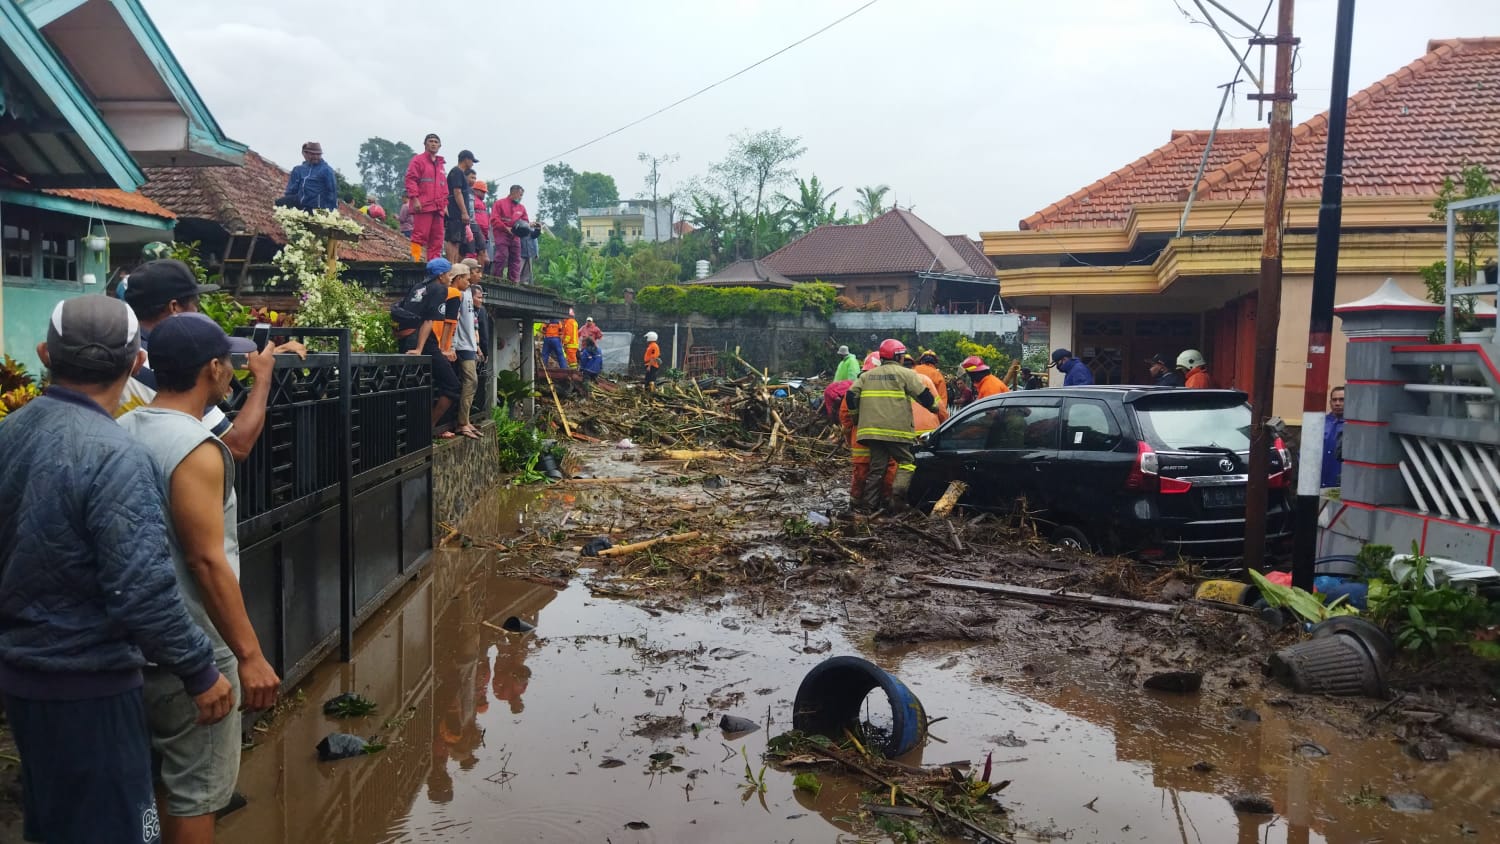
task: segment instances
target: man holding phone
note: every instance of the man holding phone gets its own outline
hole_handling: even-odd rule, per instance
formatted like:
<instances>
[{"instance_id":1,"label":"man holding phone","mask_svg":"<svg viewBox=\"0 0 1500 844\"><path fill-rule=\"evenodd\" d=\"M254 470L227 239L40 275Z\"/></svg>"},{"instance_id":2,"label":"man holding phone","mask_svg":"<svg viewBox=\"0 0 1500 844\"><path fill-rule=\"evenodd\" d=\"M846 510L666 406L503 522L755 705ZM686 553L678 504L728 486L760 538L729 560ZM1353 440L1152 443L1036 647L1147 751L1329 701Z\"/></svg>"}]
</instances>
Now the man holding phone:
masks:
<instances>
[{"instance_id":1,"label":"man holding phone","mask_svg":"<svg viewBox=\"0 0 1500 844\"><path fill-rule=\"evenodd\" d=\"M219 290L217 285L199 284L191 269L183 261L159 260L146 263L133 272L124 298L140 322L141 346L148 357L128 386L117 416L151 402L155 396L155 376L149 359L149 340L152 330L164 320L174 314L199 311L200 297ZM296 341L274 346L269 343L269 327L266 340L255 354L249 354L247 368L254 377L252 386L233 422L216 404L207 407L202 416L203 424L227 446L236 461L246 460L264 426L276 353L288 352L306 358L306 348Z\"/></svg>"}]
</instances>

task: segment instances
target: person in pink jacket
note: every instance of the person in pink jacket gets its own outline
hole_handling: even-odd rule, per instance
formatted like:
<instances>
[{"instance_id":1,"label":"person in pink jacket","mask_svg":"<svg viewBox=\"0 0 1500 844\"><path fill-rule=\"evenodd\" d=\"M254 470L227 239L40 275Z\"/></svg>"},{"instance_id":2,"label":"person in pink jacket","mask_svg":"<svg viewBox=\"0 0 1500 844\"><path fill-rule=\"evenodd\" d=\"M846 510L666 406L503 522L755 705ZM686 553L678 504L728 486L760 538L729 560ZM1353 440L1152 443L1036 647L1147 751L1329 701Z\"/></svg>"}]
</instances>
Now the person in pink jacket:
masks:
<instances>
[{"instance_id":1,"label":"person in pink jacket","mask_svg":"<svg viewBox=\"0 0 1500 844\"><path fill-rule=\"evenodd\" d=\"M520 239L511 231L518 220L529 220L527 209L520 203L525 191L520 185L511 185L508 196L494 203L491 214L492 239L495 245L495 268L491 271L498 278L507 267L509 272L508 280L519 285L522 265L522 252Z\"/></svg>"},{"instance_id":2,"label":"person in pink jacket","mask_svg":"<svg viewBox=\"0 0 1500 844\"><path fill-rule=\"evenodd\" d=\"M493 259L493 249L490 222L491 216L486 199L487 193L487 182L476 178L471 182L474 199L473 220L473 229L476 242L476 255L486 268Z\"/></svg>"},{"instance_id":3,"label":"person in pink jacket","mask_svg":"<svg viewBox=\"0 0 1500 844\"><path fill-rule=\"evenodd\" d=\"M435 134L428 134L424 140L424 150L414 155L409 163L404 180L405 194L410 204L413 222L411 238L413 261L423 261L443 256L444 219L447 203L446 176L446 162L438 153L442 140Z\"/></svg>"}]
</instances>

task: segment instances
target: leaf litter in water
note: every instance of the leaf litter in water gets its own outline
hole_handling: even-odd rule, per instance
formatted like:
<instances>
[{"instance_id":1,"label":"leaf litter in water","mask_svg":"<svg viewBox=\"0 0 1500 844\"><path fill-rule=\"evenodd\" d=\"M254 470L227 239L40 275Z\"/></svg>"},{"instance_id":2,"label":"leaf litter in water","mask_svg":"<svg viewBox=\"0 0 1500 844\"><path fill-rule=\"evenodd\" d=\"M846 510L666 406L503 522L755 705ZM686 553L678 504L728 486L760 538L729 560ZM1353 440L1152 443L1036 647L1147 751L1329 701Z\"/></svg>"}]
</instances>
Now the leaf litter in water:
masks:
<instances>
[{"instance_id":1,"label":"leaf litter in water","mask_svg":"<svg viewBox=\"0 0 1500 844\"><path fill-rule=\"evenodd\" d=\"M608 769L624 766L626 762L617 758L607 757L597 767Z\"/></svg>"}]
</instances>

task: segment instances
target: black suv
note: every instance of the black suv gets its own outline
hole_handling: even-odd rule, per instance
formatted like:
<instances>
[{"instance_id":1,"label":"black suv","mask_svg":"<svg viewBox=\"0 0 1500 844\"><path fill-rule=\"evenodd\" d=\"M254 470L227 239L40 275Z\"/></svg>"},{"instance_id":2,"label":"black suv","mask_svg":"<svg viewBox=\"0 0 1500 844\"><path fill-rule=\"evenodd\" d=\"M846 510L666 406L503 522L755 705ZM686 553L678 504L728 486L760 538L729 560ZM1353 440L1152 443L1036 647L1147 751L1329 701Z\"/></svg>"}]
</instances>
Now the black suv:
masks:
<instances>
[{"instance_id":1,"label":"black suv","mask_svg":"<svg viewBox=\"0 0 1500 844\"><path fill-rule=\"evenodd\" d=\"M1011 392L979 401L960 411L917 444L911 502L924 507L937 499L954 479L970 485L960 504L975 509L1009 513L1023 502L1037 522L1049 527L1053 541L1080 549L1169 562L1182 558L1226 562L1242 556L1251 412L1244 393L1230 390L1195 390L1126 386L1098 386ZM1289 452L1277 437L1270 460L1267 530L1267 552L1285 553L1290 540Z\"/></svg>"}]
</instances>

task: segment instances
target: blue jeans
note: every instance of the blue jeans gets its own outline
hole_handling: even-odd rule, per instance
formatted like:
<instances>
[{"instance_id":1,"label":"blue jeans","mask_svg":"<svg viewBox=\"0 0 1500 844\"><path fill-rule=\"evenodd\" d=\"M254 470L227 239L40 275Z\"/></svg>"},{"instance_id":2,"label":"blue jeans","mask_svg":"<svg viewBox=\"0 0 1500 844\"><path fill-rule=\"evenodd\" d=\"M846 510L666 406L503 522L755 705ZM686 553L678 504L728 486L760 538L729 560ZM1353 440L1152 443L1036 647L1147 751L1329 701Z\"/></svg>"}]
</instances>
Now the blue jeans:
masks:
<instances>
[{"instance_id":1,"label":"blue jeans","mask_svg":"<svg viewBox=\"0 0 1500 844\"><path fill-rule=\"evenodd\" d=\"M555 354L558 369L569 369L560 337L545 337L543 345L543 368L547 367L549 362Z\"/></svg>"}]
</instances>

